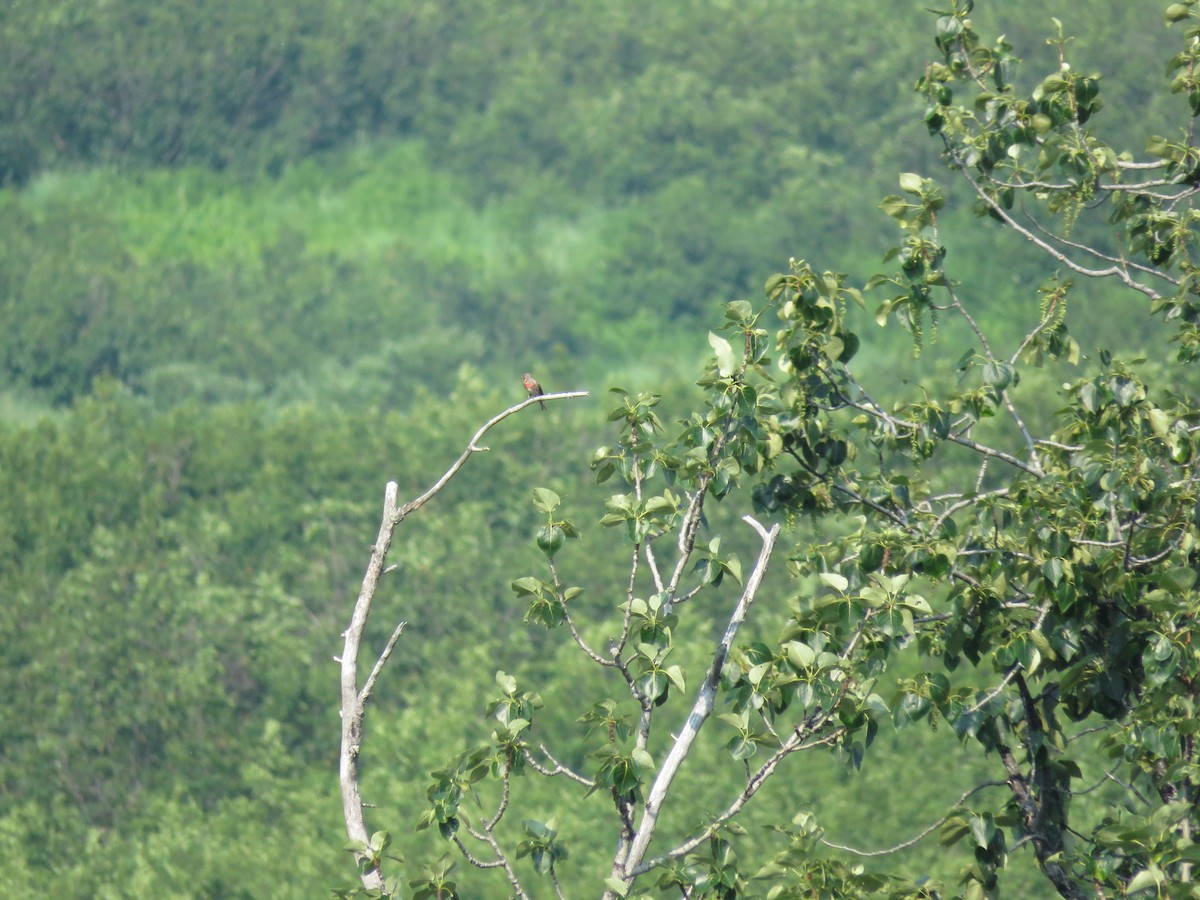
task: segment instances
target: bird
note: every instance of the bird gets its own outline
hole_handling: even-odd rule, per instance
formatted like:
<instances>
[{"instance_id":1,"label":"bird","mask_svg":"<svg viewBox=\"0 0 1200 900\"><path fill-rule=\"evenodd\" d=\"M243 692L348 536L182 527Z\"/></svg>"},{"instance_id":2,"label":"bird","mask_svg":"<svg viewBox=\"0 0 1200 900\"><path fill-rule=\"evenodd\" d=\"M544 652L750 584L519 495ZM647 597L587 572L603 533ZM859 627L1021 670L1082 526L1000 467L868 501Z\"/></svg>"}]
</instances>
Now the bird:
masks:
<instances>
[{"instance_id":1,"label":"bird","mask_svg":"<svg viewBox=\"0 0 1200 900\"><path fill-rule=\"evenodd\" d=\"M539 397L544 394L542 387L528 372L523 375L523 385L530 398ZM539 404L544 411L546 409L543 401L539 400Z\"/></svg>"}]
</instances>

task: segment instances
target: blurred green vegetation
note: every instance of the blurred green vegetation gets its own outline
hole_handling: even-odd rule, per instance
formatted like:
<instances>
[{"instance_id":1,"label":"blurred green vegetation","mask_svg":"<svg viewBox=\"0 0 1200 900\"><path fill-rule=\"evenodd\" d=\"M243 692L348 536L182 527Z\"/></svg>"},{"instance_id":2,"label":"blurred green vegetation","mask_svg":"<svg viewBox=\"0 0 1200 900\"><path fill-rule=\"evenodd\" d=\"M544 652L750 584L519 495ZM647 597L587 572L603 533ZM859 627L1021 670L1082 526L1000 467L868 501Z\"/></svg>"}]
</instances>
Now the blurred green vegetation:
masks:
<instances>
[{"instance_id":1,"label":"blurred green vegetation","mask_svg":"<svg viewBox=\"0 0 1200 900\"><path fill-rule=\"evenodd\" d=\"M434 0L267 0L263 2L12 0L0 23L0 469L0 894L15 897L314 897L353 879L336 806L336 669L334 665L388 478L413 497L442 471L482 420L520 397L519 372L536 371L548 389L591 389L590 401L510 421L436 504L405 525L393 555L401 573L371 627L378 643L401 617L411 623L368 715L367 791L382 825L409 839L430 769L480 736L483 705L497 667L547 680L567 708L553 725L580 754L570 682L580 662L522 623L507 583L536 561L529 487L545 484L565 494L582 524L600 514L586 461L605 435L606 386L655 387L682 416L718 301L757 296L764 278L795 255L864 275L873 270L895 227L874 209L899 172L937 166L911 87L926 55L930 18L922 2L559 3ZM785 775L791 787L750 811L757 826L789 818L788 802L818 799L832 840L881 847L932 821L979 773L958 762L949 736L910 730L892 752L917 761L906 780L847 779L839 765ZM1158 90L1165 45L1157 4L1016 1L979 7L1038 61L1050 14L1063 17L1081 63L1106 69L1114 135L1174 121ZM1052 272L1008 257L1008 238L971 219L960 197L943 225L957 279L989 287L978 301L987 325L1003 332L1011 308L1036 309L1038 285ZM580 861L576 893L595 882L607 851L580 795L530 784L534 806L558 815ZM572 570L596 616L611 606L620 551L588 539ZM1093 289L1076 331L1087 345L1137 346L1151 335L1129 332L1102 289ZM954 376L927 369L906 340L863 349L882 381ZM673 828L716 808L739 773L701 773ZM953 880L930 843L908 864ZM693 624L696 667L715 625L702 615ZM746 846L766 856L773 834L757 828ZM413 855L443 852L423 834Z\"/></svg>"}]
</instances>

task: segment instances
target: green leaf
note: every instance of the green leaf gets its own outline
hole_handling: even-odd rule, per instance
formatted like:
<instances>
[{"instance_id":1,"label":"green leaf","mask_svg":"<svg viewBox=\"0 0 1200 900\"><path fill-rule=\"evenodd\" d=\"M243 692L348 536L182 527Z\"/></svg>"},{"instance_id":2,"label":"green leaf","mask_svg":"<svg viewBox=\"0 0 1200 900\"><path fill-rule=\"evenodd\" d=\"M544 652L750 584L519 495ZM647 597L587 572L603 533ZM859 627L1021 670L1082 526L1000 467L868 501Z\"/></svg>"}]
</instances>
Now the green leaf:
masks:
<instances>
[{"instance_id":1,"label":"green leaf","mask_svg":"<svg viewBox=\"0 0 1200 900\"><path fill-rule=\"evenodd\" d=\"M751 305L748 301L742 300L738 300L726 304L725 311L726 318L739 324L748 322L752 318L753 310Z\"/></svg>"},{"instance_id":2,"label":"green leaf","mask_svg":"<svg viewBox=\"0 0 1200 900\"><path fill-rule=\"evenodd\" d=\"M848 587L848 580L840 574L828 572L823 572L818 575L821 582L839 592L844 593Z\"/></svg>"},{"instance_id":3,"label":"green leaf","mask_svg":"<svg viewBox=\"0 0 1200 900\"><path fill-rule=\"evenodd\" d=\"M551 514L560 505L561 499L559 495L553 491L545 488L533 488L533 501L535 509L546 514Z\"/></svg>"},{"instance_id":4,"label":"green leaf","mask_svg":"<svg viewBox=\"0 0 1200 900\"><path fill-rule=\"evenodd\" d=\"M1154 408L1149 411L1148 416L1152 431L1160 438L1166 438L1170 432L1172 421L1172 417L1162 409Z\"/></svg>"},{"instance_id":5,"label":"green leaf","mask_svg":"<svg viewBox=\"0 0 1200 900\"><path fill-rule=\"evenodd\" d=\"M919 194L921 191L923 178L919 175L914 173L904 173L899 176L899 184L902 190L914 194Z\"/></svg>"},{"instance_id":6,"label":"green leaf","mask_svg":"<svg viewBox=\"0 0 1200 900\"><path fill-rule=\"evenodd\" d=\"M971 831L977 846L986 849L990 844L992 837L995 832L995 824L990 814L972 818L970 825Z\"/></svg>"},{"instance_id":7,"label":"green leaf","mask_svg":"<svg viewBox=\"0 0 1200 900\"><path fill-rule=\"evenodd\" d=\"M920 595L912 594L904 597L899 603L899 605L912 611L922 614L931 614L932 610L927 600Z\"/></svg>"},{"instance_id":8,"label":"green leaf","mask_svg":"<svg viewBox=\"0 0 1200 900\"><path fill-rule=\"evenodd\" d=\"M732 556L722 562L722 566L740 586L743 582L742 577L742 568L740 560L736 556Z\"/></svg>"},{"instance_id":9,"label":"green leaf","mask_svg":"<svg viewBox=\"0 0 1200 900\"><path fill-rule=\"evenodd\" d=\"M678 665L672 665L665 670L665 674L679 692L685 690L685 682L682 668Z\"/></svg>"},{"instance_id":10,"label":"green leaf","mask_svg":"<svg viewBox=\"0 0 1200 900\"><path fill-rule=\"evenodd\" d=\"M985 382L1000 391L1005 390L1016 381L1016 370L1012 365L995 361L990 361L982 368L982 375Z\"/></svg>"},{"instance_id":11,"label":"green leaf","mask_svg":"<svg viewBox=\"0 0 1200 900\"><path fill-rule=\"evenodd\" d=\"M604 883L605 887L610 890L618 896L623 898L628 896L629 886L617 877L608 877Z\"/></svg>"},{"instance_id":12,"label":"green leaf","mask_svg":"<svg viewBox=\"0 0 1200 900\"><path fill-rule=\"evenodd\" d=\"M1175 3L1167 7L1164 16L1167 25L1171 25L1187 18L1191 15L1191 9L1187 4L1179 3Z\"/></svg>"},{"instance_id":13,"label":"green leaf","mask_svg":"<svg viewBox=\"0 0 1200 900\"><path fill-rule=\"evenodd\" d=\"M756 754L757 747L754 741L745 737L737 736L727 745L733 760L741 762L751 758Z\"/></svg>"},{"instance_id":14,"label":"green leaf","mask_svg":"<svg viewBox=\"0 0 1200 900\"><path fill-rule=\"evenodd\" d=\"M539 528L536 537L536 542L540 550L549 558L553 558L565 543L566 535L563 529L556 525L546 525Z\"/></svg>"},{"instance_id":15,"label":"green leaf","mask_svg":"<svg viewBox=\"0 0 1200 900\"><path fill-rule=\"evenodd\" d=\"M709 332L708 339L716 357L719 372L722 377L728 377L736 371L738 365L734 351L729 341L712 332Z\"/></svg>"},{"instance_id":16,"label":"green leaf","mask_svg":"<svg viewBox=\"0 0 1200 900\"><path fill-rule=\"evenodd\" d=\"M1197 574L1195 570L1189 567L1175 567L1159 574L1156 579L1156 584L1175 595L1182 595L1190 591L1197 579Z\"/></svg>"},{"instance_id":17,"label":"green leaf","mask_svg":"<svg viewBox=\"0 0 1200 900\"><path fill-rule=\"evenodd\" d=\"M505 729L498 734L505 736L509 739L515 739L523 731L529 728L531 724L528 719L520 718L516 718L505 723Z\"/></svg>"},{"instance_id":18,"label":"green leaf","mask_svg":"<svg viewBox=\"0 0 1200 900\"><path fill-rule=\"evenodd\" d=\"M903 198L897 195L888 195L879 204L881 210L890 217L902 220L913 207L910 203Z\"/></svg>"},{"instance_id":19,"label":"green leaf","mask_svg":"<svg viewBox=\"0 0 1200 900\"><path fill-rule=\"evenodd\" d=\"M807 669L811 667L815 661L817 656L816 651L808 645L799 641L789 641L785 646L787 657L792 664L802 669Z\"/></svg>"},{"instance_id":20,"label":"green leaf","mask_svg":"<svg viewBox=\"0 0 1200 900\"><path fill-rule=\"evenodd\" d=\"M532 576L526 576L513 581L510 586L513 591L522 596L527 595L539 595L543 589L543 583L538 579Z\"/></svg>"},{"instance_id":21,"label":"green leaf","mask_svg":"<svg viewBox=\"0 0 1200 900\"><path fill-rule=\"evenodd\" d=\"M677 508L677 504L672 496L668 492L668 496L657 496L651 497L646 501L643 512L647 514L673 511Z\"/></svg>"},{"instance_id":22,"label":"green leaf","mask_svg":"<svg viewBox=\"0 0 1200 900\"><path fill-rule=\"evenodd\" d=\"M537 820L529 819L524 819L521 824L524 830L529 836L541 839L551 838L555 836L555 832L544 823Z\"/></svg>"},{"instance_id":23,"label":"green leaf","mask_svg":"<svg viewBox=\"0 0 1200 900\"><path fill-rule=\"evenodd\" d=\"M860 347L861 343L860 339L856 333L852 332L845 332L842 336L843 347L837 358L837 362L846 363L850 362L857 353ZM862 305L862 299L860 294L857 299L860 305Z\"/></svg>"},{"instance_id":24,"label":"green leaf","mask_svg":"<svg viewBox=\"0 0 1200 900\"><path fill-rule=\"evenodd\" d=\"M1170 159L1175 155L1171 143L1166 139L1157 135L1153 135L1146 139L1145 149L1148 154L1163 159Z\"/></svg>"},{"instance_id":25,"label":"green leaf","mask_svg":"<svg viewBox=\"0 0 1200 900\"><path fill-rule=\"evenodd\" d=\"M1126 887L1126 896L1130 896L1145 890L1156 890L1158 885L1162 882L1164 877L1161 870L1152 865L1136 873L1130 880Z\"/></svg>"},{"instance_id":26,"label":"green leaf","mask_svg":"<svg viewBox=\"0 0 1200 900\"><path fill-rule=\"evenodd\" d=\"M391 840L391 834L387 831L378 831L373 833L370 839L370 848L376 852L381 854L390 846Z\"/></svg>"}]
</instances>

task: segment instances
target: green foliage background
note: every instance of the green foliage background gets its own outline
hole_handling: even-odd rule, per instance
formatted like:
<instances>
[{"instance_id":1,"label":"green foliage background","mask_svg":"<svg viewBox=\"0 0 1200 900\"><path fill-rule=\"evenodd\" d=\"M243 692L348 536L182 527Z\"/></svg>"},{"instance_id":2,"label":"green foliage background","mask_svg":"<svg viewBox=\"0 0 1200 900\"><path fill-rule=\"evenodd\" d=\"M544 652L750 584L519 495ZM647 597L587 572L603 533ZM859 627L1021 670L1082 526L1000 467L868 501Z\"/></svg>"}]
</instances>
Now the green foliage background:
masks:
<instances>
[{"instance_id":1,"label":"green foliage background","mask_svg":"<svg viewBox=\"0 0 1200 900\"><path fill-rule=\"evenodd\" d=\"M864 275L873 270L895 227L874 209L898 173L937 165L911 87L926 56L930 19L921 2L586 3L279 0L210 3L13 0L0 26L0 460L0 895L101 897L312 897L353 879L336 797L336 654L365 560L386 479L413 497L444 469L480 421L520 397L519 372L533 370L550 389L590 388L592 401L512 420L434 506L406 525L393 555L401 571L375 616L376 644L400 617L411 623L368 716L367 793L415 863L443 852L428 836L410 837L429 769L480 736L483 705L496 668L547 679L565 741L573 732L572 679L580 663L522 623L506 584L536 562L528 488L543 483L567 496L580 523L601 495L585 465L605 435L603 390L612 383L662 390L682 414L719 301L758 294L764 277L795 255ZM946 734L909 732L889 739L904 778L869 769L853 780L839 765L791 774L786 790L753 806L752 823L786 821L798 799L818 801L830 837L870 848L902 839L977 779ZM1116 136L1175 118L1158 88L1166 43L1157 3L981 1L976 18L1005 32L1036 66L1052 14L1079 38L1074 57L1106 72L1107 126ZM961 278L991 285L985 316L1002 331L1010 308L1033 309L1043 272L996 250L1008 246L951 200L945 231ZM607 847L588 823L590 800L538 786L534 806L558 818L578 860L577 893L601 874ZM571 563L596 612L607 607L619 566L596 534ZM948 377L911 358L911 344L887 342L865 349L880 380ZM718 804L734 771L694 774L693 807L673 810L679 829ZM1098 313L1081 341L1134 347L1148 337ZM950 879L934 846L920 846L904 865ZM693 624L697 664L713 626ZM769 848L771 833L752 830L751 847Z\"/></svg>"}]
</instances>

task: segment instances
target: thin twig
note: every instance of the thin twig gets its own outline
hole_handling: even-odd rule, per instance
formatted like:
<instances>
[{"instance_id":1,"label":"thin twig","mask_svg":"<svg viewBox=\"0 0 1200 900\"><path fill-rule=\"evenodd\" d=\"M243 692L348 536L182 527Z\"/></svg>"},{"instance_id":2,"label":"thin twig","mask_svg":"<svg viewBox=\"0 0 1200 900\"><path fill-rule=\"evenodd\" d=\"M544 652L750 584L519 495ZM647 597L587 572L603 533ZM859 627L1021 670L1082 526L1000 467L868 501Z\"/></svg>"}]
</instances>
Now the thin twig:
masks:
<instances>
[{"instance_id":1,"label":"thin twig","mask_svg":"<svg viewBox=\"0 0 1200 900\"><path fill-rule=\"evenodd\" d=\"M976 194L1004 223L1062 265L1078 274L1094 278L1115 277L1127 286L1143 294L1153 300L1161 299L1160 294L1152 288L1133 279L1122 265L1115 265L1105 269L1092 269L1081 265L1022 225L1003 207L987 194L973 177L952 146L948 138L943 135L946 149L959 172L972 188Z\"/></svg>"},{"instance_id":2,"label":"thin twig","mask_svg":"<svg viewBox=\"0 0 1200 900\"><path fill-rule=\"evenodd\" d=\"M523 755L529 765L541 774L547 777L562 775L590 789L595 788L595 782L577 773L557 760L544 744L539 744L539 750L552 764L553 768L548 768L540 764L533 756L526 746L522 748Z\"/></svg>"},{"instance_id":3,"label":"thin twig","mask_svg":"<svg viewBox=\"0 0 1200 900\"><path fill-rule=\"evenodd\" d=\"M702 830L665 853L634 866L629 872L630 877L643 874L671 860L680 858L691 852L706 841L745 807L784 759L795 753L833 744L846 733L845 726L840 726L822 737L808 741L798 739L802 725L798 727L792 738L774 752L750 778L746 786L728 807ZM826 715L808 731L821 727L832 717Z\"/></svg>"},{"instance_id":4,"label":"thin twig","mask_svg":"<svg viewBox=\"0 0 1200 900\"><path fill-rule=\"evenodd\" d=\"M468 863L474 867L481 869L487 869L500 868L502 864L501 860L484 861L473 855L459 836L456 833L451 835L451 839Z\"/></svg>"},{"instance_id":5,"label":"thin twig","mask_svg":"<svg viewBox=\"0 0 1200 900\"><path fill-rule=\"evenodd\" d=\"M992 351L989 341L975 319L963 304L952 286L947 284L945 288L951 300L951 304L966 321L976 336L989 362L994 363L998 360ZM1034 447L1032 438L1022 418L1016 409L1007 389L1000 392L1003 401L1020 432L1032 457Z\"/></svg>"},{"instance_id":6,"label":"thin twig","mask_svg":"<svg viewBox=\"0 0 1200 900\"><path fill-rule=\"evenodd\" d=\"M1029 217L1031 225L1048 238L1073 249L1088 253L1100 260L1161 279L1176 287L1180 284L1179 280L1158 269L1127 260L1124 256L1118 257L1106 254L1093 247L1078 242L1072 241L1051 231L1031 217ZM1193 193L1194 189L1186 193Z\"/></svg>"},{"instance_id":7,"label":"thin twig","mask_svg":"<svg viewBox=\"0 0 1200 900\"><path fill-rule=\"evenodd\" d=\"M820 838L819 842L827 847L848 852L863 857L878 857L892 854L913 846L918 843L949 820L954 813L951 812L929 826L913 837L888 848L871 851L866 851ZM952 806L957 807L974 794L989 787L1004 787L1008 783L1004 781L987 781L963 793Z\"/></svg>"},{"instance_id":8,"label":"thin twig","mask_svg":"<svg viewBox=\"0 0 1200 900\"><path fill-rule=\"evenodd\" d=\"M402 621L397 625L380 655L376 661L360 693L360 702L364 707L369 700L379 675L390 656L398 640L406 626L408 622Z\"/></svg>"}]
</instances>

